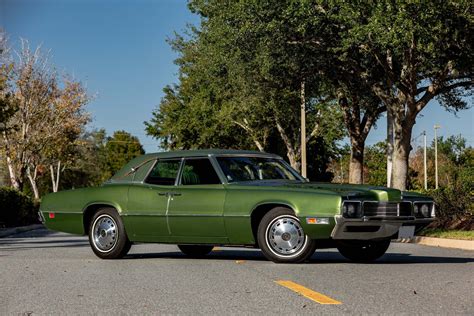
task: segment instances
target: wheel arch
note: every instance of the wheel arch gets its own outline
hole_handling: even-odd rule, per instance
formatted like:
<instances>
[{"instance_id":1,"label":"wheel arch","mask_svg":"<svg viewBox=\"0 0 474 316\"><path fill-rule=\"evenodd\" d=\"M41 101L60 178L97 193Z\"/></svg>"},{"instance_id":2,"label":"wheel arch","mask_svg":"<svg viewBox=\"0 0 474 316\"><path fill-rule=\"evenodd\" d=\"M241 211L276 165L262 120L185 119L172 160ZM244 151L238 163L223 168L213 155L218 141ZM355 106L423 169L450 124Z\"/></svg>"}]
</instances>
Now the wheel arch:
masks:
<instances>
[{"instance_id":1,"label":"wheel arch","mask_svg":"<svg viewBox=\"0 0 474 316\"><path fill-rule=\"evenodd\" d=\"M119 207L113 203L107 202L96 202L88 204L84 209L83 212L83 221L84 235L88 235L89 231L90 224L94 215L99 209L104 208L113 208L118 214L120 216L121 211Z\"/></svg>"},{"instance_id":2,"label":"wheel arch","mask_svg":"<svg viewBox=\"0 0 474 316\"><path fill-rule=\"evenodd\" d=\"M251 224L252 234L256 245L258 246L258 240L257 235L258 227L262 219L268 212L277 207L283 207L292 210L297 217L297 212L295 207L289 203L285 202L265 202L259 204L254 207L251 213Z\"/></svg>"}]
</instances>

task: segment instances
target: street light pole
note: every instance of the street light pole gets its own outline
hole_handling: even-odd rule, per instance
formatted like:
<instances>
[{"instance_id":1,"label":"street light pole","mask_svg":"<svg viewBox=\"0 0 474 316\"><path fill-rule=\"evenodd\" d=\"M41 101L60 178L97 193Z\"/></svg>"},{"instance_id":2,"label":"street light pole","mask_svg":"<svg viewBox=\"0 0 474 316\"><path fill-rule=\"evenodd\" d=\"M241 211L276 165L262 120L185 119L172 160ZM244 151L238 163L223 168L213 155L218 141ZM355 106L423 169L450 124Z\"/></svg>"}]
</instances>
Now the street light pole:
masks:
<instances>
[{"instance_id":1,"label":"street light pole","mask_svg":"<svg viewBox=\"0 0 474 316\"><path fill-rule=\"evenodd\" d=\"M427 190L427 146L426 131L423 131L424 145L424 189Z\"/></svg>"},{"instance_id":2,"label":"street light pole","mask_svg":"<svg viewBox=\"0 0 474 316\"><path fill-rule=\"evenodd\" d=\"M436 124L435 126L434 124L434 129L435 147L435 189L438 189L438 160L437 143L437 128L438 130L441 126Z\"/></svg>"},{"instance_id":3,"label":"street light pole","mask_svg":"<svg viewBox=\"0 0 474 316\"><path fill-rule=\"evenodd\" d=\"M307 176L307 172L306 151L306 117L305 112L306 108L305 91L305 83L304 79L301 83L301 96L300 94L301 100L301 173L304 178L308 177Z\"/></svg>"}]
</instances>

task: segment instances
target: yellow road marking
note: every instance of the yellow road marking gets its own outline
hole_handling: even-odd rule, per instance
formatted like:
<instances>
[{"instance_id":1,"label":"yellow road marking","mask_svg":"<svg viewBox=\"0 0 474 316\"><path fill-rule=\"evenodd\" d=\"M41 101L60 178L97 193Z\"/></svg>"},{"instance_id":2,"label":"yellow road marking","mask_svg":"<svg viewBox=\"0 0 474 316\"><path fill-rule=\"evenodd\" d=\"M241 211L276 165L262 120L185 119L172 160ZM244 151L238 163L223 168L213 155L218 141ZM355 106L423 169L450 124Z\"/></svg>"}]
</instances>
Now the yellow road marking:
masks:
<instances>
[{"instance_id":1,"label":"yellow road marking","mask_svg":"<svg viewBox=\"0 0 474 316\"><path fill-rule=\"evenodd\" d=\"M342 302L333 299L327 296L320 293L314 291L291 281L281 280L277 281L274 281L278 284L292 290L293 291L304 296L305 297L314 301L320 304L342 304Z\"/></svg>"},{"instance_id":2,"label":"yellow road marking","mask_svg":"<svg viewBox=\"0 0 474 316\"><path fill-rule=\"evenodd\" d=\"M215 247L211 250L214 252L222 251L222 249L218 247Z\"/></svg>"},{"instance_id":3,"label":"yellow road marking","mask_svg":"<svg viewBox=\"0 0 474 316\"><path fill-rule=\"evenodd\" d=\"M245 263L245 260L236 260L235 263L239 264L244 263Z\"/></svg>"}]
</instances>

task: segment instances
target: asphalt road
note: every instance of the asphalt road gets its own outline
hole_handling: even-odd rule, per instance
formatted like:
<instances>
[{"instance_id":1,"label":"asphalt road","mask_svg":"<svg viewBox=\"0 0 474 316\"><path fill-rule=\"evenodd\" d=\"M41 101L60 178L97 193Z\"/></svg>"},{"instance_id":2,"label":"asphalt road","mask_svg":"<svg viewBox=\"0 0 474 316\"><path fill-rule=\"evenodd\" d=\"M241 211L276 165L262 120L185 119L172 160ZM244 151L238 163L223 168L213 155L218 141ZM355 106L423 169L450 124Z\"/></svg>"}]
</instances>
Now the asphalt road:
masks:
<instances>
[{"instance_id":1,"label":"asphalt road","mask_svg":"<svg viewBox=\"0 0 474 316\"><path fill-rule=\"evenodd\" d=\"M142 244L133 246L130 254L126 259L109 261L98 259L91 250L86 238L39 230L0 239L0 315L73 314L252 314L363 314L367 313L388 314L402 313L431 314L474 314L474 252L439 248L409 244L392 244L387 254L374 264L356 264L348 262L334 250L318 250L307 264L275 264L265 260L258 250L237 248L219 248L205 259L187 259L172 245ZM341 304L321 304L276 282L287 281L305 289L299 293L323 298L321 302L337 302Z\"/></svg>"}]
</instances>

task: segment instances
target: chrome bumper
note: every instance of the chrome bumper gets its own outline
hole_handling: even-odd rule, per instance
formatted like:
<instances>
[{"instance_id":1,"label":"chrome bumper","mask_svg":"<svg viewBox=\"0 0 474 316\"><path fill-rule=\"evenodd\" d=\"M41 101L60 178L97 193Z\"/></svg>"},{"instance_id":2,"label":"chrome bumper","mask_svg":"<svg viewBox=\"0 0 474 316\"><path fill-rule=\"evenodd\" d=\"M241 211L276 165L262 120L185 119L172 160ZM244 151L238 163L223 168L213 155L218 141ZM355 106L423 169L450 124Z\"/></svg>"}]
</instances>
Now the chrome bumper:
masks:
<instances>
[{"instance_id":1,"label":"chrome bumper","mask_svg":"<svg viewBox=\"0 0 474 316\"><path fill-rule=\"evenodd\" d=\"M432 222L435 218L428 218L418 219L412 216L401 217L365 217L354 219L345 218L341 215L336 215L335 220L336 224L331 234L332 239L341 239L364 240L388 238L398 233L400 227L404 225L423 226L427 225Z\"/></svg>"}]
</instances>

